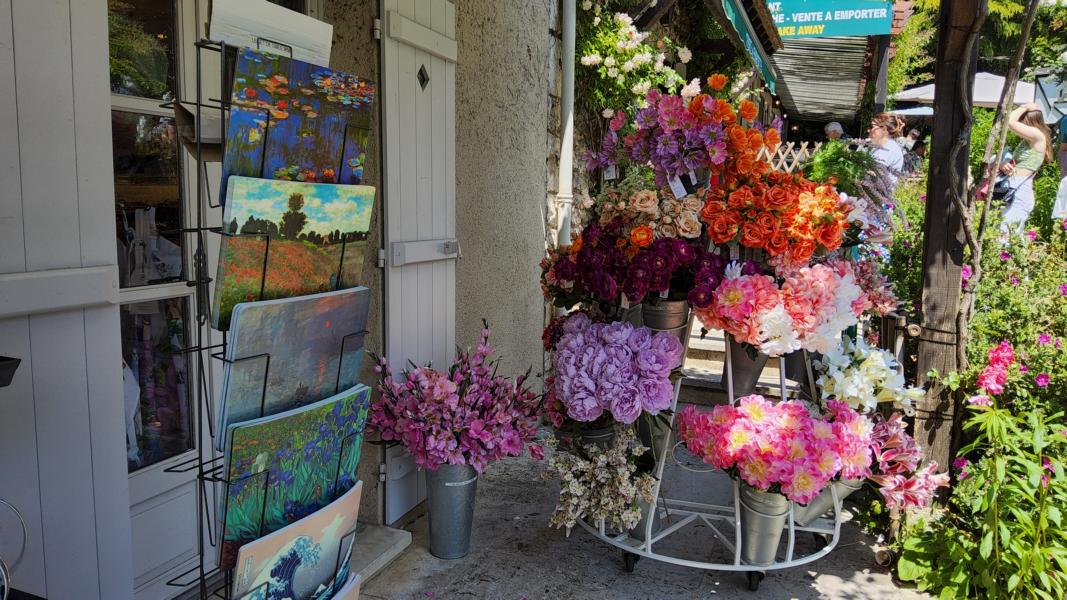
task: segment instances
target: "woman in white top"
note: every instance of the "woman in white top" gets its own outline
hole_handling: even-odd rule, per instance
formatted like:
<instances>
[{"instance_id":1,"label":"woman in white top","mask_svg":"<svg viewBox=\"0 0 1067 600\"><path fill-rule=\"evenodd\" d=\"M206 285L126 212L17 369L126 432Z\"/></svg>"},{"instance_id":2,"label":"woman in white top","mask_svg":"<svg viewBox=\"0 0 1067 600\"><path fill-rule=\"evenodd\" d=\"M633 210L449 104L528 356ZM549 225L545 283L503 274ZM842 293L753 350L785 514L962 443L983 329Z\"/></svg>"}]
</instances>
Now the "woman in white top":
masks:
<instances>
[{"instance_id":1,"label":"woman in white top","mask_svg":"<svg viewBox=\"0 0 1067 600\"><path fill-rule=\"evenodd\" d=\"M892 180L895 184L897 176L902 172L904 166L904 154L902 148L892 137L897 128L897 123L895 118L887 113L880 113L873 117L868 133L871 144L870 152L876 161L888 168Z\"/></svg>"}]
</instances>

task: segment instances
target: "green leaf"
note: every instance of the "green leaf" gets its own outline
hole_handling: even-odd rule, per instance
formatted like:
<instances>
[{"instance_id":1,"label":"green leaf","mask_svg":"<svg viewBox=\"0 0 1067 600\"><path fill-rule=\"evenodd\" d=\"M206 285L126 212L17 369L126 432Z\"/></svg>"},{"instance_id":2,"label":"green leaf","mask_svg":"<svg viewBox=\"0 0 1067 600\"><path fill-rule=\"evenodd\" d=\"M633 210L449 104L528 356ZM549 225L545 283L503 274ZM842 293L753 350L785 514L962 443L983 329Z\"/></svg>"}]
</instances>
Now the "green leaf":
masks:
<instances>
[{"instance_id":1,"label":"green leaf","mask_svg":"<svg viewBox=\"0 0 1067 600\"><path fill-rule=\"evenodd\" d=\"M1062 522L1062 517L1060 509L1055 506L1049 505L1046 510L1047 517L1051 521L1058 527L1060 527Z\"/></svg>"},{"instance_id":2,"label":"green leaf","mask_svg":"<svg viewBox=\"0 0 1067 600\"><path fill-rule=\"evenodd\" d=\"M897 566L897 576L903 581L917 582L930 570L923 567L909 559L908 555L904 554L898 559Z\"/></svg>"},{"instance_id":3,"label":"green leaf","mask_svg":"<svg viewBox=\"0 0 1067 600\"><path fill-rule=\"evenodd\" d=\"M987 559L991 555L993 544L993 532L989 530L983 537L979 549L979 554L983 559Z\"/></svg>"},{"instance_id":4,"label":"green leaf","mask_svg":"<svg viewBox=\"0 0 1067 600\"><path fill-rule=\"evenodd\" d=\"M1020 575L1017 572L1009 577L1007 585L1007 589L1010 591L1015 589L1021 581Z\"/></svg>"}]
</instances>

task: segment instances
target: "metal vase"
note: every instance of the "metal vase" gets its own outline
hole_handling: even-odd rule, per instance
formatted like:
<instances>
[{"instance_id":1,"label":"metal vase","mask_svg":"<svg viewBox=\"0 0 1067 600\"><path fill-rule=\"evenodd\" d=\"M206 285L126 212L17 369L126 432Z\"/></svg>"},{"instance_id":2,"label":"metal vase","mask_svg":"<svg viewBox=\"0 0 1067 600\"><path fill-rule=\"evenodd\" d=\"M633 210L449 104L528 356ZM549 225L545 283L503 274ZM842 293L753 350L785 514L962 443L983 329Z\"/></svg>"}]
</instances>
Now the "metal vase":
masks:
<instances>
[{"instance_id":1,"label":"metal vase","mask_svg":"<svg viewBox=\"0 0 1067 600\"><path fill-rule=\"evenodd\" d=\"M740 518L742 539L741 544L741 556L745 564L757 566L767 566L774 563L779 543L788 517L790 502L783 494L759 491L743 483L740 486Z\"/></svg>"},{"instance_id":2,"label":"metal vase","mask_svg":"<svg viewBox=\"0 0 1067 600\"><path fill-rule=\"evenodd\" d=\"M836 489L839 500L843 502L846 497L861 488L863 484L863 479L834 481L822 490L819 495L806 506L794 505L794 522L801 527L806 527L820 516L828 512L833 506L833 499L830 487Z\"/></svg>"},{"instance_id":3,"label":"metal vase","mask_svg":"<svg viewBox=\"0 0 1067 600\"><path fill-rule=\"evenodd\" d=\"M641 319L644 326L657 331L666 331L676 335L684 348L688 349L690 322L690 308L686 300L670 300L660 299L654 303L649 302L641 304Z\"/></svg>"},{"instance_id":4,"label":"metal vase","mask_svg":"<svg viewBox=\"0 0 1067 600\"><path fill-rule=\"evenodd\" d=\"M577 433L577 442L584 447L596 447L602 450L606 450L614 444L615 440L615 430L613 426L597 429L580 429Z\"/></svg>"},{"instance_id":5,"label":"metal vase","mask_svg":"<svg viewBox=\"0 0 1067 600\"><path fill-rule=\"evenodd\" d=\"M477 473L473 467L466 465L442 465L435 471L429 471L426 478L430 536L430 551L434 556L444 559L456 559L464 557L469 553L476 494Z\"/></svg>"},{"instance_id":6,"label":"metal vase","mask_svg":"<svg viewBox=\"0 0 1067 600\"><path fill-rule=\"evenodd\" d=\"M761 352L757 354L755 358L750 357L744 346L735 340L732 335L726 333L726 340L730 348L730 364L733 377L733 399L751 394L754 390L761 374L768 360L769 356ZM722 385L725 390L727 386L727 363L723 365Z\"/></svg>"}]
</instances>

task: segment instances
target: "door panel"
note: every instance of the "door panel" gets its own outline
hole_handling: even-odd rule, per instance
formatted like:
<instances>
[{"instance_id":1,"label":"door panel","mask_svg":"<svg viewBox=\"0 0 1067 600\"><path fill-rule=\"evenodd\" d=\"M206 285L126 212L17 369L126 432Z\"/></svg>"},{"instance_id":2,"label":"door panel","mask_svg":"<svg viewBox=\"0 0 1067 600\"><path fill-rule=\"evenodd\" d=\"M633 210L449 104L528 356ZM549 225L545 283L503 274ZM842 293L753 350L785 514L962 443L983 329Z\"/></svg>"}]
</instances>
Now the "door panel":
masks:
<instances>
[{"instance_id":1,"label":"door panel","mask_svg":"<svg viewBox=\"0 0 1067 600\"><path fill-rule=\"evenodd\" d=\"M431 362L442 369L452 362L455 343L455 259L459 254L455 240L454 89L455 67L455 16L453 4L445 0L383 0L382 80L381 84L385 147L384 199L387 260L385 287L386 336L385 343L386 355L394 365ZM406 459L396 449L386 453L386 523L392 523L426 497L421 473L408 471Z\"/></svg>"}]
</instances>

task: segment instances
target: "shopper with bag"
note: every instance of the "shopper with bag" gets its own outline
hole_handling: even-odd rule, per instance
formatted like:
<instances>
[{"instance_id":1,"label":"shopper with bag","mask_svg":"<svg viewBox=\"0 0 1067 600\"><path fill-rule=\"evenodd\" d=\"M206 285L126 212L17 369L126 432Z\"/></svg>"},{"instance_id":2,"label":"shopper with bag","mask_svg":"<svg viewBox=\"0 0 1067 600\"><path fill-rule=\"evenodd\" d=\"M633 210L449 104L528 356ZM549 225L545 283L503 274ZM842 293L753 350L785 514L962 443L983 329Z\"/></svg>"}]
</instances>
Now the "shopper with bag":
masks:
<instances>
[{"instance_id":1,"label":"shopper with bag","mask_svg":"<svg viewBox=\"0 0 1067 600\"><path fill-rule=\"evenodd\" d=\"M1035 203L1033 180L1045 162L1054 160L1050 131L1044 123L1042 109L1036 103L1027 103L1015 109L1008 117L1008 127L1022 139L1013 153L1013 160L1002 164L1000 170L1001 174L1008 176L1007 189L1003 198L1005 206L1002 212L1001 232L1005 234L1021 234Z\"/></svg>"}]
</instances>

